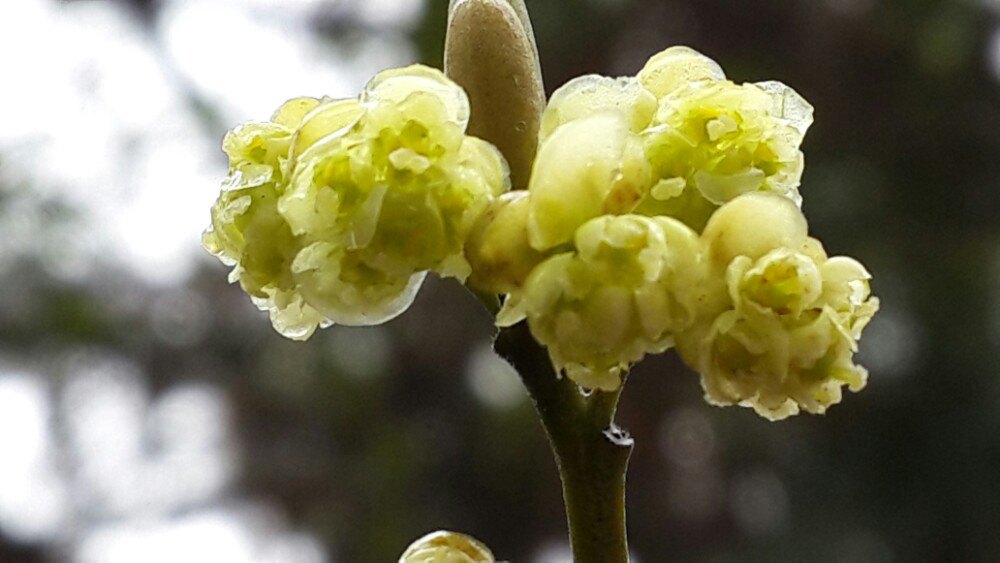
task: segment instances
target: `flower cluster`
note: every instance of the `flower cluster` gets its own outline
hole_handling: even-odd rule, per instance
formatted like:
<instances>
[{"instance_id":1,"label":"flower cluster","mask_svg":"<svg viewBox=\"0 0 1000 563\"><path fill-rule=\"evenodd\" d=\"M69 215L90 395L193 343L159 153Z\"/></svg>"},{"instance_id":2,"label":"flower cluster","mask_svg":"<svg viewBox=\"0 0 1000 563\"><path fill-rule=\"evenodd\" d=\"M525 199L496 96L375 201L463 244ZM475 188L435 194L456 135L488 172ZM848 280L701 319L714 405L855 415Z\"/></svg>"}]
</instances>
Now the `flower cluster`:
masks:
<instances>
[{"instance_id":1,"label":"flower cluster","mask_svg":"<svg viewBox=\"0 0 1000 563\"><path fill-rule=\"evenodd\" d=\"M534 337L547 348L556 369L586 389L615 390L630 365L645 356L677 345L684 361L701 373L708 400L715 404L742 404L773 420L804 410L818 414L839 400L843 384L856 391L865 385L866 371L852 362L860 333L879 306L868 289L869 274L854 259L828 258L819 242L809 237L797 187L804 167L800 145L812 119L812 108L794 91L780 83L734 84L714 61L686 47L673 47L651 58L638 76L615 79L593 75L574 79L554 93L542 117L538 152L527 191L497 212L485 215L467 254L491 282L479 287L509 294L497 323L504 327L526 318Z\"/></svg>"},{"instance_id":2,"label":"flower cluster","mask_svg":"<svg viewBox=\"0 0 1000 563\"><path fill-rule=\"evenodd\" d=\"M526 190L510 191L509 167L495 146L465 133L471 111L465 92L438 71L419 65L378 74L357 100L302 99L289 100L269 122L242 125L223 141L232 166L205 237L205 246L234 268L232 274L286 337L305 339L320 325L376 324L396 316L410 305L427 271L460 279L482 294L506 294L496 324L505 327L526 319L534 338L546 347L555 368L585 389L611 391L619 387L628 368L643 357L676 346L685 362L700 372L708 400L719 405L740 404L774 420L802 411L819 413L840 400L843 385L855 391L864 386L868 374L852 360L863 329L878 309L865 268L848 257L828 257L819 241L809 237L798 188L804 165L800 145L813 117L811 105L778 81L736 85L713 60L686 47L672 47L651 58L636 77L613 78L591 75L574 79L555 92L539 119L538 148Z\"/></svg>"},{"instance_id":3,"label":"flower cluster","mask_svg":"<svg viewBox=\"0 0 1000 563\"><path fill-rule=\"evenodd\" d=\"M573 250L552 256L533 269L526 281L524 291L511 297L501 323L508 324L526 316L536 339L548 347L554 366L586 389L616 390L628 366L650 352L661 352L672 346L675 333L691 325L698 310L701 275L701 242L695 233L678 221L667 217L647 217L635 215L606 215L586 222L574 233Z\"/></svg>"},{"instance_id":4,"label":"flower cluster","mask_svg":"<svg viewBox=\"0 0 1000 563\"><path fill-rule=\"evenodd\" d=\"M804 166L803 155L799 147L812 120L812 108L794 91L779 82L737 85L722 78L681 85L662 97L651 127L643 132L647 157L653 169L655 184L640 206L641 213L673 216L700 230L716 208L742 194L759 191L774 192L800 204L799 185ZM654 58L646 70L665 63Z\"/></svg>"},{"instance_id":5,"label":"flower cluster","mask_svg":"<svg viewBox=\"0 0 1000 563\"><path fill-rule=\"evenodd\" d=\"M704 310L695 326L677 336L680 354L702 374L702 382L709 402L719 405L738 404L754 408L761 416L775 420L799 413L800 409L819 414L840 400L843 385L857 392L866 384L867 372L852 361L861 332L878 308L878 300L871 297L868 272L860 263L848 257L828 257L819 241L809 237L800 211L789 200L763 193L743 195L714 213L703 234L714 269L725 283L725 296Z\"/></svg>"},{"instance_id":6,"label":"flower cluster","mask_svg":"<svg viewBox=\"0 0 1000 563\"><path fill-rule=\"evenodd\" d=\"M355 325L379 324L408 308L428 271L465 280L472 271L462 252L470 230L493 199L509 189L507 164L493 145L465 134L471 108L464 91L436 70L418 65L384 72L374 78L358 99L337 100L302 98L289 101L268 122L244 124L228 134L223 146L230 159L230 174L212 211L212 226L203 238L207 249L234 268L231 275L262 309L269 310L274 327L288 338L307 339L317 327L335 323Z\"/></svg>"}]
</instances>

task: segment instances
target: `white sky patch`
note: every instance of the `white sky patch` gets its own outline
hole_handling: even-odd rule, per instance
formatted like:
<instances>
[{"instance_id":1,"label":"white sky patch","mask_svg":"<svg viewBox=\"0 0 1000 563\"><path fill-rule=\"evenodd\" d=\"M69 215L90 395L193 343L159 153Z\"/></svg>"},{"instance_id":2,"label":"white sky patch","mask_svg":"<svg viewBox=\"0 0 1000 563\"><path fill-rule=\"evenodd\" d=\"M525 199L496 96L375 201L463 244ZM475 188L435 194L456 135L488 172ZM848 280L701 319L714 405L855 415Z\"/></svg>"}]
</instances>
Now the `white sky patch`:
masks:
<instances>
[{"instance_id":1,"label":"white sky patch","mask_svg":"<svg viewBox=\"0 0 1000 563\"><path fill-rule=\"evenodd\" d=\"M113 225L112 238L119 243L130 266L145 278L156 281L174 282L188 275L193 263L192 258L201 256L200 243L201 234L210 222L210 207L217 196L219 179L225 174L225 166L217 144L193 127L178 126L171 132L169 125L163 128L159 143L151 139L139 150L129 176L131 184L142 188L130 198L130 204L120 212Z\"/></svg>"},{"instance_id":2,"label":"white sky patch","mask_svg":"<svg viewBox=\"0 0 1000 563\"><path fill-rule=\"evenodd\" d=\"M286 531L277 519L250 505L201 511L171 519L102 526L83 542L74 559L79 563L131 563L139 561L146 563L245 563L266 561L276 563L323 563L327 558L322 548L314 539Z\"/></svg>"},{"instance_id":3,"label":"white sky patch","mask_svg":"<svg viewBox=\"0 0 1000 563\"><path fill-rule=\"evenodd\" d=\"M381 57L368 57L363 49L342 47L322 40L313 30L307 17L272 18L269 11L252 12L240 3L205 0L173 0L164 7L156 28L171 62L186 79L221 112L227 123L266 119L287 99L300 96L354 97L381 65L394 66L409 63L413 55L411 48L392 34L371 34L379 38ZM348 3L363 15L373 10L372 4L382 4L381 17L406 17L405 11L388 9L388 5L413 4L412 0L365 1Z\"/></svg>"},{"instance_id":4,"label":"white sky patch","mask_svg":"<svg viewBox=\"0 0 1000 563\"><path fill-rule=\"evenodd\" d=\"M219 150L203 130L182 93L164 71L155 46L143 34L137 22L115 2L91 2L60 5L42 0L0 3L0 49L20 56L0 58L0 74L16 77L0 90L0 153L7 167L7 174L25 182L34 191L58 198L80 214L88 233L80 233L80 243L53 249L57 259L81 262L72 252L128 266L152 281L173 283L186 276L213 198L215 176L222 174ZM38 40L45 37L60 37L60 41Z\"/></svg>"},{"instance_id":5,"label":"white sky patch","mask_svg":"<svg viewBox=\"0 0 1000 563\"><path fill-rule=\"evenodd\" d=\"M365 0L367 1L354 3L354 8L360 19L373 26L386 26L411 27L417 24L423 13L425 6L424 0Z\"/></svg>"},{"instance_id":6,"label":"white sky patch","mask_svg":"<svg viewBox=\"0 0 1000 563\"><path fill-rule=\"evenodd\" d=\"M228 399L221 389L205 383L177 384L152 397L139 367L113 354L83 348L57 361L65 383L51 386L42 376L0 367L0 447L4 453L0 469L0 533L15 541L55 546L79 563L160 562L229 562L322 563L328 559L324 546L315 538L293 529L281 509L263 502L234 498L231 492L237 470L236 441Z\"/></svg>"},{"instance_id":7,"label":"white sky patch","mask_svg":"<svg viewBox=\"0 0 1000 563\"><path fill-rule=\"evenodd\" d=\"M62 396L62 417L66 424L67 456L72 461L74 492L88 513L105 518L149 517L195 508L221 497L234 478L236 467L233 432L229 423L228 402L220 390L207 385L188 384L170 388L151 401L138 367L116 358L85 352L74 356L72 362L76 367L68 376Z\"/></svg>"},{"instance_id":8,"label":"white sky patch","mask_svg":"<svg viewBox=\"0 0 1000 563\"><path fill-rule=\"evenodd\" d=\"M56 471L50 424L50 405L47 387L41 377L2 370L0 374L0 449L3 453L0 473L0 532L16 540L27 542L42 541L56 534L65 520L68 498Z\"/></svg>"},{"instance_id":9,"label":"white sky patch","mask_svg":"<svg viewBox=\"0 0 1000 563\"><path fill-rule=\"evenodd\" d=\"M348 10L360 21L374 8L366 2L252 0L248 2L216 0L164 0L152 38L121 3L105 0L65 3L48 0L0 1L0 50L19 56L0 57L0 75L11 77L0 91L0 161L6 184L22 182L39 194L58 198L83 216L83 232L69 233L70 243L50 242L50 248L32 249L32 254L47 256L56 275L77 279L105 263L124 265L152 283L170 285L182 282L192 271L197 259L206 259L199 241L226 170L220 147L223 130L214 130L196 112L191 96L207 103L226 128L248 120L266 120L285 99L303 95L342 97L355 95L379 69L412 63L413 49L398 25L387 31L365 30L347 46L323 40L310 26L310 17L332 6ZM423 5L422 0L379 0L377 25L389 26L389 19L415 24Z\"/></svg>"},{"instance_id":10,"label":"white sky patch","mask_svg":"<svg viewBox=\"0 0 1000 563\"><path fill-rule=\"evenodd\" d=\"M190 2L171 2L165 6L158 22L158 31L170 59L180 73L220 110L225 121L234 123L249 120L265 120L287 99L298 96L327 94L337 97L349 96L356 87L345 72L322 55L320 45L305 21L269 20L258 18L235 4Z\"/></svg>"}]
</instances>

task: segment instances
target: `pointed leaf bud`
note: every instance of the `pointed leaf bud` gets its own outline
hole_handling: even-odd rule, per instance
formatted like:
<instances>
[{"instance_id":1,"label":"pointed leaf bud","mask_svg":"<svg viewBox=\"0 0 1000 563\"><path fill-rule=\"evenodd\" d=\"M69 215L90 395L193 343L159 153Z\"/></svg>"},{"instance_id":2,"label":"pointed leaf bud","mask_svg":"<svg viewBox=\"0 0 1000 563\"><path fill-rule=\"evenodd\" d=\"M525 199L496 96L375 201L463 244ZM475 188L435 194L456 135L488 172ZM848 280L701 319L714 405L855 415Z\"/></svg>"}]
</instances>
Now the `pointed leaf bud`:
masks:
<instances>
[{"instance_id":1,"label":"pointed leaf bud","mask_svg":"<svg viewBox=\"0 0 1000 563\"><path fill-rule=\"evenodd\" d=\"M471 101L472 111L468 132L497 146L510 164L512 182L515 188L526 187L537 148L537 136L541 114L545 104L545 93L532 29L522 0L453 0L450 6L445 48L445 70L447 75L465 89Z\"/></svg>"}]
</instances>

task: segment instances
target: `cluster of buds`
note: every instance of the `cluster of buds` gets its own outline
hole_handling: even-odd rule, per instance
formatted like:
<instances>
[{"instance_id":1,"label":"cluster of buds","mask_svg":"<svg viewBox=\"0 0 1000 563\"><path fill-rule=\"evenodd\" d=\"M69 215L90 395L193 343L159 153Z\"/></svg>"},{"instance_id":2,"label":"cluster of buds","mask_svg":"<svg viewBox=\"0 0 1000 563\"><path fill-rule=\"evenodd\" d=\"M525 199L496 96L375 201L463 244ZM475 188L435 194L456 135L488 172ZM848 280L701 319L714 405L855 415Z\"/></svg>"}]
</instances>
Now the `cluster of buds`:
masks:
<instances>
[{"instance_id":1,"label":"cluster of buds","mask_svg":"<svg viewBox=\"0 0 1000 563\"><path fill-rule=\"evenodd\" d=\"M505 295L496 323L505 327L526 320L536 340L547 348L556 372L589 390L614 391L629 368L643 357L676 347L687 364L699 372L710 403L747 405L770 420L804 411L819 413L840 400L843 385L857 391L866 384L866 371L852 361L862 329L878 309L865 268L851 258L827 256L821 244L809 236L798 189L804 163L800 145L812 119L812 107L789 87L777 82L735 84L712 59L685 47L672 47L652 57L636 77L582 76L557 89L539 118L537 149L525 190L510 191L510 172L501 153L489 143L465 134L470 112L466 93L438 71L418 66L378 74L358 100L292 99L267 123L245 124L224 141L232 168L205 238L206 247L234 267L232 276L270 315L279 333L306 339L318 325L382 323L408 308L427 271L464 280L479 293Z\"/></svg>"}]
</instances>

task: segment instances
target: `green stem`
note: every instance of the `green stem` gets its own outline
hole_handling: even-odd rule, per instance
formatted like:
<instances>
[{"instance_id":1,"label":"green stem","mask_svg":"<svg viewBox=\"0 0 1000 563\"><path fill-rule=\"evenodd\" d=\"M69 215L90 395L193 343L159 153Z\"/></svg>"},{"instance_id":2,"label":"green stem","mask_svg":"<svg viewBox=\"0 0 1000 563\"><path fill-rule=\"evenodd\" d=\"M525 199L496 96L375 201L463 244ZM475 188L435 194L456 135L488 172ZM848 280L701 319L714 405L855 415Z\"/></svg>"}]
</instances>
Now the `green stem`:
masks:
<instances>
[{"instance_id":1,"label":"green stem","mask_svg":"<svg viewBox=\"0 0 1000 563\"><path fill-rule=\"evenodd\" d=\"M501 331L496 341L496 351L517 369L533 400L549 439L560 473L574 559L575 563L628 563L628 557L625 511L625 475L633 443L631 437L612 423L621 392L596 392L586 397L569 379L556 377L546 351L535 342L524 322L516 326Z\"/></svg>"}]
</instances>

